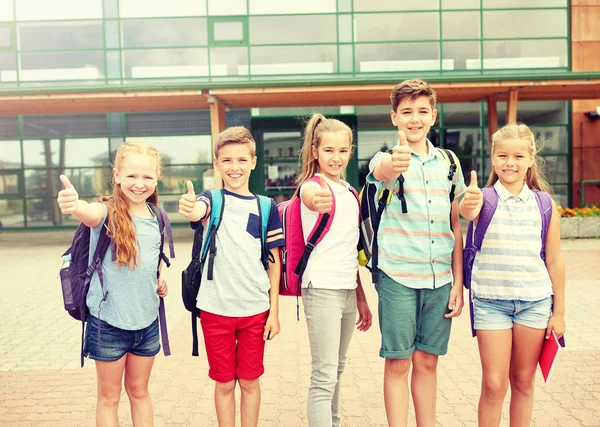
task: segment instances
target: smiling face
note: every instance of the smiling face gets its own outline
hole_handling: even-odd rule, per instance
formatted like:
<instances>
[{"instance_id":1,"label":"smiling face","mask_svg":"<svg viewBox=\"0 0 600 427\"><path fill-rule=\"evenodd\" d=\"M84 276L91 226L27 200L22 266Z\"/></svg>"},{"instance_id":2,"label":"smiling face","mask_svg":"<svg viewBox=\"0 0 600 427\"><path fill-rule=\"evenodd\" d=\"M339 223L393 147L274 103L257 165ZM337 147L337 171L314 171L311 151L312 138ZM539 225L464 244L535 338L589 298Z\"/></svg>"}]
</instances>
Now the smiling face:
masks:
<instances>
[{"instance_id":1,"label":"smiling face","mask_svg":"<svg viewBox=\"0 0 600 427\"><path fill-rule=\"evenodd\" d=\"M396 111L392 110L390 114L392 122L398 129L404 131L407 137L408 143L422 143L425 141L430 128L435 122L437 114L437 110L432 107L430 98L426 96L421 96L413 100L406 98L400 101Z\"/></svg>"},{"instance_id":2,"label":"smiling face","mask_svg":"<svg viewBox=\"0 0 600 427\"><path fill-rule=\"evenodd\" d=\"M153 194L156 189L159 171L156 158L147 154L130 152L125 155L120 165L120 169L114 168L113 173L115 184L120 185L121 190L132 206L145 204L147 199Z\"/></svg>"},{"instance_id":3,"label":"smiling face","mask_svg":"<svg viewBox=\"0 0 600 427\"><path fill-rule=\"evenodd\" d=\"M507 187L517 185L522 185L528 170L533 166L534 160L531 144L526 139L508 139L506 140L500 140L495 142L493 147L492 164L494 171L503 185Z\"/></svg>"},{"instance_id":4,"label":"smiling face","mask_svg":"<svg viewBox=\"0 0 600 427\"><path fill-rule=\"evenodd\" d=\"M336 182L339 182L349 162L351 151L351 144L347 132L341 131L336 132L322 132L321 139L318 148L313 146L312 151L313 157L318 160L319 172L323 174L328 178Z\"/></svg>"},{"instance_id":5,"label":"smiling face","mask_svg":"<svg viewBox=\"0 0 600 427\"><path fill-rule=\"evenodd\" d=\"M252 155L249 144L245 143L230 143L219 147L218 156L214 161L215 168L218 169L224 182L224 188L229 191L239 194L246 195L250 194L249 189L249 179L251 171L256 167L256 156Z\"/></svg>"}]
</instances>

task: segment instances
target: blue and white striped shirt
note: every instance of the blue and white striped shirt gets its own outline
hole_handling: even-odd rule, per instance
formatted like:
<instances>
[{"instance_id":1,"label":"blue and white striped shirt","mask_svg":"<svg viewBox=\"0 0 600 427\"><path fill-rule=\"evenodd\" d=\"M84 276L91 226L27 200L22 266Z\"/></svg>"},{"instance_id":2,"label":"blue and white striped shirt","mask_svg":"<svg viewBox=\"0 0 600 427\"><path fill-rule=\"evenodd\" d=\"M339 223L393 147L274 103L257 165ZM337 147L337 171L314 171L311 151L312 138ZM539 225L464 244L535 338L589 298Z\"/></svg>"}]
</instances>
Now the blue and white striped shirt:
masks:
<instances>
[{"instance_id":1,"label":"blue and white striped shirt","mask_svg":"<svg viewBox=\"0 0 600 427\"><path fill-rule=\"evenodd\" d=\"M541 246L541 229L542 223L541 214L535 196L525 183L518 197L513 195L498 181L493 185L499 197L498 205L484 238L481 249L476 255L473 268L472 281L473 297L506 300L538 301L552 295L552 283L545 264L540 256Z\"/></svg>"}]
</instances>

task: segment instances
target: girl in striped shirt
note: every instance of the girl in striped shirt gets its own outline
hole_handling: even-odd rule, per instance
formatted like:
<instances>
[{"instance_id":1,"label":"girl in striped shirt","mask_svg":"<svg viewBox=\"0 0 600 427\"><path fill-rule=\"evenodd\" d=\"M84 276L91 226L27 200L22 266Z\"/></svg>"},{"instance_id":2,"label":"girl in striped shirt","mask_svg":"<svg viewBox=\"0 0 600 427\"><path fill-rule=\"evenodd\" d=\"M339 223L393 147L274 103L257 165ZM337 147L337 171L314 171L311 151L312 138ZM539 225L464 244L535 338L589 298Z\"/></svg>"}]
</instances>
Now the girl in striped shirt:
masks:
<instances>
[{"instance_id":1,"label":"girl in striped shirt","mask_svg":"<svg viewBox=\"0 0 600 427\"><path fill-rule=\"evenodd\" d=\"M511 390L510 425L529 426L532 418L534 382L537 363L544 338L548 339L553 330L558 339L565 333L565 268L560 247L560 229L559 214L554 204L545 244L546 261L540 258L542 218L533 190L549 192L549 187L538 167L536 145L532 131L525 124L508 124L492 135L491 157L492 169L487 185L493 187L498 195L498 206L487 230L480 250L477 254L473 266L472 283L474 327L477 333L483 375L478 411L479 426L499 426L503 402L510 382ZM460 205L460 213L467 219L477 221L483 202L483 195L477 184L476 173L471 172L471 182Z\"/></svg>"}]
</instances>

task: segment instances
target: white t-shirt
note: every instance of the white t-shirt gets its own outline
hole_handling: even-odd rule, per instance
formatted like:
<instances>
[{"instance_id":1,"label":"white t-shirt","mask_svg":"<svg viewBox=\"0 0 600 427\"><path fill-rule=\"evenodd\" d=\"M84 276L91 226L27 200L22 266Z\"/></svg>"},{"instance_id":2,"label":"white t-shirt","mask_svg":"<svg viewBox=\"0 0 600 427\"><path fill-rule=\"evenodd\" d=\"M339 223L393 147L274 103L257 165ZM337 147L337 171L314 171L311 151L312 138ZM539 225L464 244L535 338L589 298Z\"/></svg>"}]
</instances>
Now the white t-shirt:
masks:
<instances>
[{"instance_id":1,"label":"white t-shirt","mask_svg":"<svg viewBox=\"0 0 600 427\"><path fill-rule=\"evenodd\" d=\"M349 184L343 181L339 184L331 180L327 179L329 185L334 192L336 205L336 212L329 231L312 252L302 279L302 288L311 287L325 289L355 289L357 285L357 273L358 269L357 248L359 237L358 221L359 209L357 199L348 188ZM305 243L317 220L319 215L301 203L301 211L303 232ZM301 186L300 195L306 186L319 187L318 183L309 181Z\"/></svg>"}]
</instances>

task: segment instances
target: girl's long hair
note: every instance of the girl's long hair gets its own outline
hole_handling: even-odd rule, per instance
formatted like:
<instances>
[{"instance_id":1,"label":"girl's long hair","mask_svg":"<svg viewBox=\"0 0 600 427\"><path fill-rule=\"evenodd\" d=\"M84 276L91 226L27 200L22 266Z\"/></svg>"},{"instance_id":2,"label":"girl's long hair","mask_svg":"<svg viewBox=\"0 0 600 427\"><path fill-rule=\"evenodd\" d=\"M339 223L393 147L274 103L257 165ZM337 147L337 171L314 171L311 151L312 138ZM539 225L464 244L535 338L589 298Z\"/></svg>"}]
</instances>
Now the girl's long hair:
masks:
<instances>
[{"instance_id":1,"label":"girl's long hair","mask_svg":"<svg viewBox=\"0 0 600 427\"><path fill-rule=\"evenodd\" d=\"M137 255L138 253L135 228L129 210L129 200L123 192L120 185L116 183L113 175L112 180L113 188L113 192L111 196L101 198L102 202L107 203L108 209L108 219L107 223L108 231L108 235L111 239L113 243L113 259L119 266L123 265L129 268L133 268L137 267ZM116 153L114 163L114 167L117 171L121 169L124 158L130 153L145 154L156 160L158 178L160 178L162 171L162 163L160 153L153 147L147 143L136 141L127 141L120 145ZM158 204L158 197L157 186L152 195L147 199L147 203Z\"/></svg>"},{"instance_id":2,"label":"girl's long hair","mask_svg":"<svg viewBox=\"0 0 600 427\"><path fill-rule=\"evenodd\" d=\"M348 134L351 155L353 151L353 136L352 131L349 126L337 119L329 119L318 113L314 113L309 120L305 129L303 146L300 151L301 172L297 180L298 187L319 172L318 159L313 155L312 146L317 150L321 142L322 134L326 132L344 132Z\"/></svg>"},{"instance_id":3,"label":"girl's long hair","mask_svg":"<svg viewBox=\"0 0 600 427\"><path fill-rule=\"evenodd\" d=\"M541 151L537 148L534 135L528 126L522 123L507 124L495 132L492 136L492 143L490 153L490 174L486 186L490 186L494 185L498 178L491 163L494 155L495 148L495 144L500 141L504 141L513 139L518 140L523 140L527 142L529 153L533 159L533 165L528 170L525 177L525 181L529 188L550 193L551 189L542 171L543 165L543 159L536 155Z\"/></svg>"}]
</instances>

